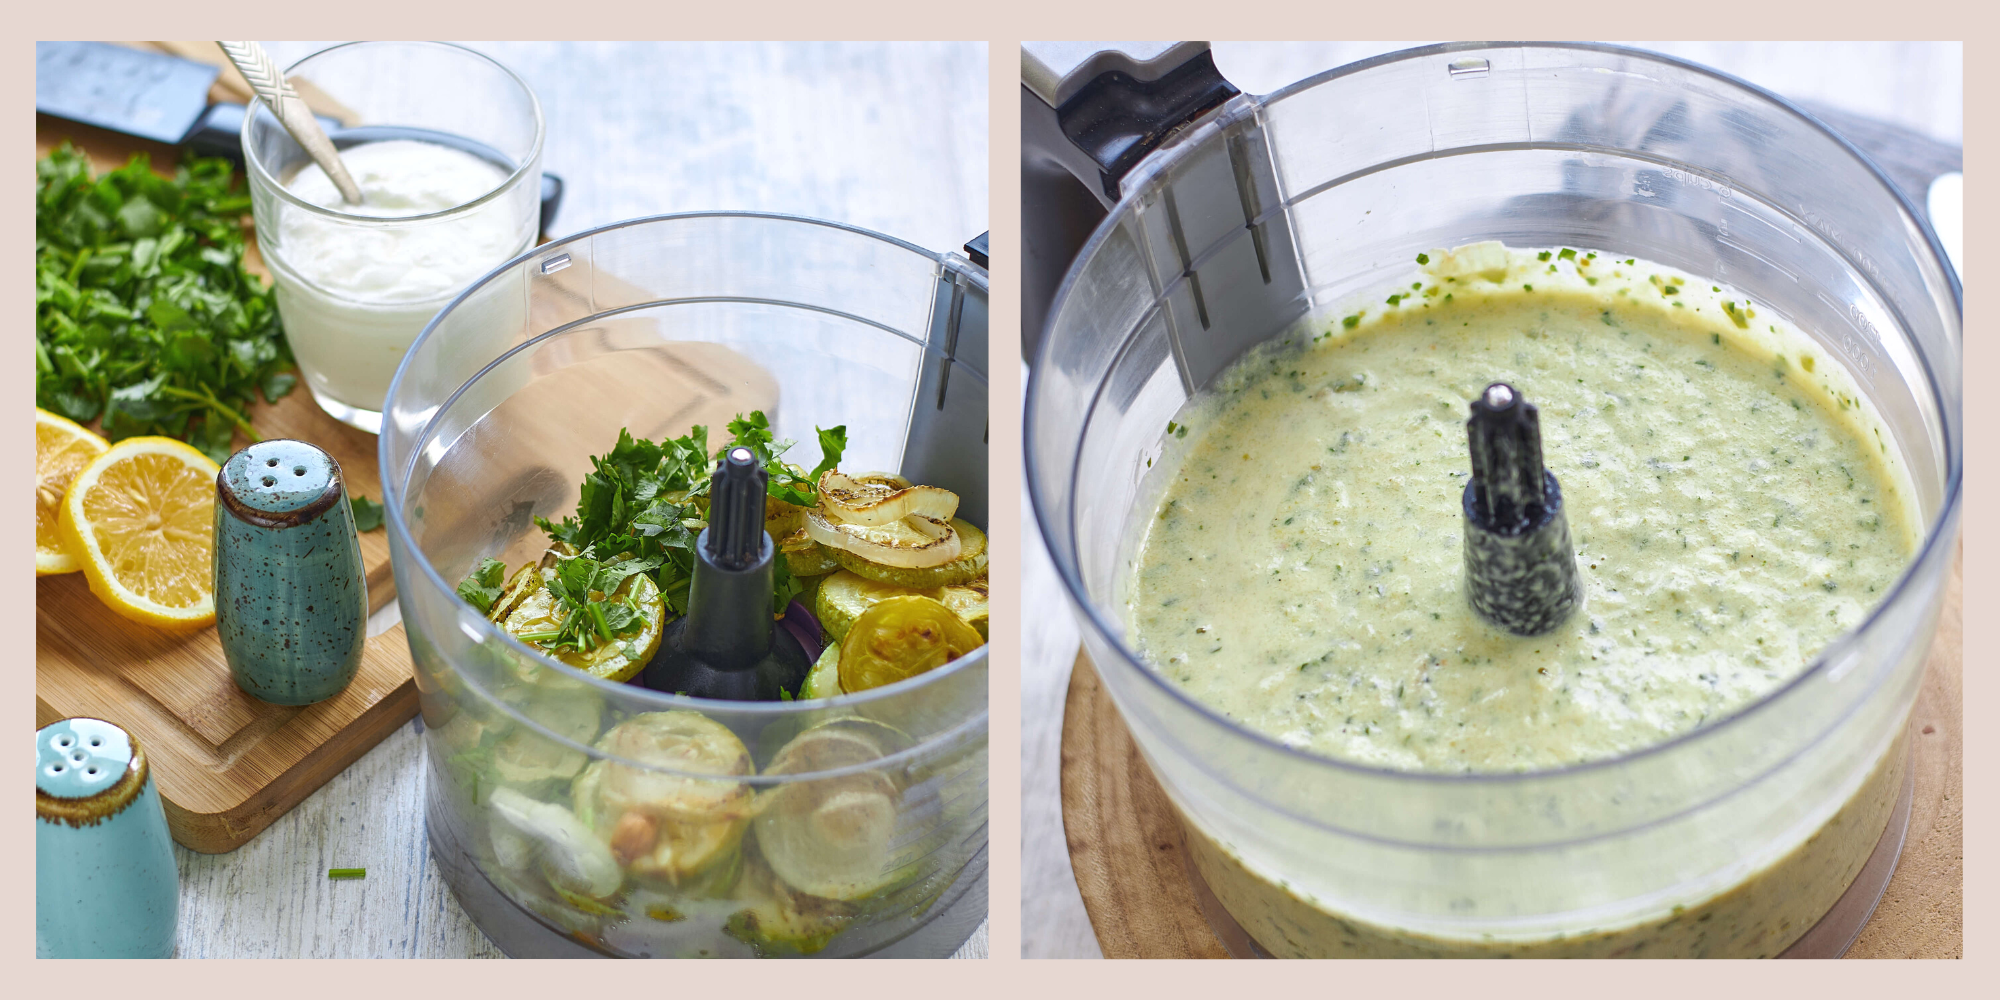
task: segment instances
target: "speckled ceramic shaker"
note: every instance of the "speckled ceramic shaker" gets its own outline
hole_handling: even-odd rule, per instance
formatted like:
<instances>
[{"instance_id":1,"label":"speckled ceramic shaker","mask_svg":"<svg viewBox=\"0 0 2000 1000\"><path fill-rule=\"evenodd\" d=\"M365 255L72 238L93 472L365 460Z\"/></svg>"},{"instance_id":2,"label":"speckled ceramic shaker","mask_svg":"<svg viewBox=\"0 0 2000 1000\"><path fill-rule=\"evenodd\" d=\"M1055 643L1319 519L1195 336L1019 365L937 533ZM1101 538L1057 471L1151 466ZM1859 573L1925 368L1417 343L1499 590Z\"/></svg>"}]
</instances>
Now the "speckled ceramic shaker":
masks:
<instances>
[{"instance_id":1,"label":"speckled ceramic shaker","mask_svg":"<svg viewBox=\"0 0 2000 1000\"><path fill-rule=\"evenodd\" d=\"M178 875L163 809L140 744L119 726L95 718L70 718L36 732L36 954L38 958L168 958L173 956L177 928Z\"/></svg>"},{"instance_id":2,"label":"speckled ceramic shaker","mask_svg":"<svg viewBox=\"0 0 2000 1000\"><path fill-rule=\"evenodd\" d=\"M298 440L276 439L258 442L230 457L217 476L214 585L218 635L237 686L250 695L277 705L307 705L331 697L345 688L357 672L366 636L367 595L358 539L338 463L321 449Z\"/></svg>"}]
</instances>

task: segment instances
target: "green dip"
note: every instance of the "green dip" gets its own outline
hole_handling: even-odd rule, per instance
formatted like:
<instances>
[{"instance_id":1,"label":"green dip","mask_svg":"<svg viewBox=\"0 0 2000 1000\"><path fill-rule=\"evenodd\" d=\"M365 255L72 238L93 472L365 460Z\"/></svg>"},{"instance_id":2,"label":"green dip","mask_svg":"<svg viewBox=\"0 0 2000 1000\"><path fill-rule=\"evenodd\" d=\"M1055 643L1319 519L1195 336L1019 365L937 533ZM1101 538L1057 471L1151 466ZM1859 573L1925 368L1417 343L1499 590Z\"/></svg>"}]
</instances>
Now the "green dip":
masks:
<instances>
[{"instance_id":1,"label":"green dip","mask_svg":"<svg viewBox=\"0 0 2000 1000\"><path fill-rule=\"evenodd\" d=\"M1919 541L1899 462L1846 372L1817 345L1724 289L1653 265L1564 250L1520 251L1482 244L1426 255L1428 267L1385 301L1248 353L1182 412L1155 478L1159 497L1125 590L1133 634L1149 663L1193 697L1242 726L1304 751L1371 767L1434 773L1528 772L1623 756L1729 717L1797 676L1829 641L1860 624L1905 569ZM1901 772L1885 758L1834 820L1775 866L1714 899L1682 903L1674 913L1701 933L1667 934L1657 920L1616 932L1584 929L1547 944L1451 942L1348 921L1269 882L1188 823L1196 861L1230 911L1270 950L1294 954L1772 954L1805 931L1850 881L1883 829ZM1555 633L1526 640L1492 629L1470 611L1463 596L1460 498L1470 470L1464 426L1470 400L1492 381L1507 381L1539 408L1546 463L1561 483L1585 599Z\"/></svg>"}]
</instances>

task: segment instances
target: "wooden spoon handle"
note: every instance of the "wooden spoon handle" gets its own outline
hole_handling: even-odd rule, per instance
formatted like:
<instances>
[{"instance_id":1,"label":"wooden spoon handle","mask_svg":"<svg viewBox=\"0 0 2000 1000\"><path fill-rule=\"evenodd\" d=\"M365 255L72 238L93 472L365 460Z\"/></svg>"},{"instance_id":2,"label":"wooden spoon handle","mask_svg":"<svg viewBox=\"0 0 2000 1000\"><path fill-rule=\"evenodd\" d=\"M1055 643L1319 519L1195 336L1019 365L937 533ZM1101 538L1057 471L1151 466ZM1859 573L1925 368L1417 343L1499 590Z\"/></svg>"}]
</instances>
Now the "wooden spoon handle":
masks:
<instances>
[{"instance_id":1,"label":"wooden spoon handle","mask_svg":"<svg viewBox=\"0 0 2000 1000\"><path fill-rule=\"evenodd\" d=\"M252 41L217 41L218 45L287 130L331 179L347 203L357 205L363 201L360 190L343 165L334 146L304 101L291 86L259 43Z\"/></svg>"}]
</instances>

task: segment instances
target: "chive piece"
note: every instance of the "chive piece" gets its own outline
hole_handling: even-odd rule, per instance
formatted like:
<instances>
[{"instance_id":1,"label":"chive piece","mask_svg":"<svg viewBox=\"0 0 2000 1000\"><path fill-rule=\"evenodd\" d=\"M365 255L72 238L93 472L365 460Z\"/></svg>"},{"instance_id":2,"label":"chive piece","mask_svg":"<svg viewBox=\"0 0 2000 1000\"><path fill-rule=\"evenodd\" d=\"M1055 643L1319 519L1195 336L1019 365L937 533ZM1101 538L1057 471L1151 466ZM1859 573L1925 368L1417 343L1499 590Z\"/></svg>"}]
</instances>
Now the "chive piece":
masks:
<instances>
[{"instance_id":1,"label":"chive piece","mask_svg":"<svg viewBox=\"0 0 2000 1000\"><path fill-rule=\"evenodd\" d=\"M1356 314L1343 318L1342 322L1343 328L1351 329L1357 326L1362 318L1360 314Z\"/></svg>"},{"instance_id":2,"label":"chive piece","mask_svg":"<svg viewBox=\"0 0 2000 1000\"><path fill-rule=\"evenodd\" d=\"M1416 255L1416 262L1420 265L1427 265L1430 259L1427 253L1421 253Z\"/></svg>"},{"instance_id":3,"label":"chive piece","mask_svg":"<svg viewBox=\"0 0 2000 1000\"><path fill-rule=\"evenodd\" d=\"M1558 253L1558 258L1564 260L1574 260L1576 257L1576 250L1569 248L1564 248Z\"/></svg>"},{"instance_id":4,"label":"chive piece","mask_svg":"<svg viewBox=\"0 0 2000 1000\"><path fill-rule=\"evenodd\" d=\"M1546 262L1549 261L1552 255L1550 251L1540 251L1537 256L1538 261Z\"/></svg>"},{"instance_id":5,"label":"chive piece","mask_svg":"<svg viewBox=\"0 0 2000 1000\"><path fill-rule=\"evenodd\" d=\"M354 879L366 879L366 868L332 868L327 871L329 879L341 880Z\"/></svg>"}]
</instances>

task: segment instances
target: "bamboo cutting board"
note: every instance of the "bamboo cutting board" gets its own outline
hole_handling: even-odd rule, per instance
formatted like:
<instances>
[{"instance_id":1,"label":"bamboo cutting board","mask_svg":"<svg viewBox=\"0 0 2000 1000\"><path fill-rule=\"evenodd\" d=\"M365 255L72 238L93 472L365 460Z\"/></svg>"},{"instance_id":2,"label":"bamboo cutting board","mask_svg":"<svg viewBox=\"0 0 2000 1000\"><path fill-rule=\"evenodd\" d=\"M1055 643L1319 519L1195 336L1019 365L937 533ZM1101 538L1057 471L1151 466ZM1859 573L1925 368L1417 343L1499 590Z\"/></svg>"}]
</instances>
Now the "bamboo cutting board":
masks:
<instances>
[{"instance_id":1,"label":"bamboo cutting board","mask_svg":"<svg viewBox=\"0 0 2000 1000\"><path fill-rule=\"evenodd\" d=\"M180 636L120 618L92 596L81 573L37 579L36 610L36 726L74 716L102 717L134 732L148 752L175 840L195 851L218 854L241 845L415 714L417 701L407 643L401 625L366 642L358 675L339 696L305 708L270 705L240 692L231 677L214 628ZM290 437L315 444L339 461L349 494L381 500L373 437L329 418L300 387L274 405L256 405L248 417L265 438ZM385 529L359 535L371 613L395 597Z\"/></svg>"},{"instance_id":2,"label":"bamboo cutting board","mask_svg":"<svg viewBox=\"0 0 2000 1000\"><path fill-rule=\"evenodd\" d=\"M1078 654L1066 698L1060 765L1063 820L1072 868L1102 952L1108 958L1226 958L1248 952L1248 940L1236 926L1214 927L1203 912L1202 888L1190 879L1178 819L1085 654ZM1914 795L1901 859L1875 911L1844 958L1962 958L1962 556L1952 572L1911 724ZM1242 936L1225 944L1218 933Z\"/></svg>"},{"instance_id":3,"label":"bamboo cutting board","mask_svg":"<svg viewBox=\"0 0 2000 1000\"><path fill-rule=\"evenodd\" d=\"M415 714L417 698L405 635L400 625L366 643L357 677L339 696L304 708L270 705L242 693L230 677L214 628L179 636L121 619L91 595L80 572L36 580L36 726L73 716L101 717L133 731L148 751L171 831L178 842L203 854L230 851L244 843ZM247 415L262 436L301 439L324 449L340 464L348 493L381 501L375 438L326 416L301 385L274 405L259 402ZM98 173L124 165L132 152L149 152L155 169L170 174L180 154L168 147L37 115L37 156L68 139L89 155ZM385 529L359 535L371 613L395 597ZM253 237L247 257L251 269L263 273Z\"/></svg>"}]
</instances>

